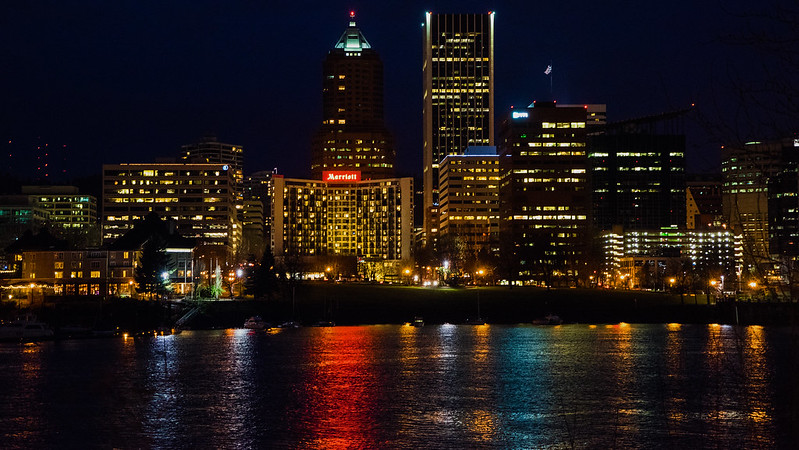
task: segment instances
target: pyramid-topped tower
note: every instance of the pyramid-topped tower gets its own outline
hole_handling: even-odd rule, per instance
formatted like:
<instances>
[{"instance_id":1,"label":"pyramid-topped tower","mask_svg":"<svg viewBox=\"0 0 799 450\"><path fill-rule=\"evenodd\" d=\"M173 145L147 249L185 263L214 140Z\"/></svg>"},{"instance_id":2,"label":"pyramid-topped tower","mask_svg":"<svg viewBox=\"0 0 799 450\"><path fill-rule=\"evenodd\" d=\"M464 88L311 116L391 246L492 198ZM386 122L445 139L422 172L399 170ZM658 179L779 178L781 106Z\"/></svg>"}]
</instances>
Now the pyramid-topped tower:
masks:
<instances>
[{"instance_id":1,"label":"pyramid-topped tower","mask_svg":"<svg viewBox=\"0 0 799 450\"><path fill-rule=\"evenodd\" d=\"M395 152L392 137L385 127L383 109L384 102L383 65L379 56L357 26L354 17L354 13L350 13L350 20L347 28L329 52L323 63L322 78L322 124L312 143L311 171L314 178L322 179L325 172L360 172L360 179L376 179L392 177L394 173Z\"/></svg>"}]
</instances>

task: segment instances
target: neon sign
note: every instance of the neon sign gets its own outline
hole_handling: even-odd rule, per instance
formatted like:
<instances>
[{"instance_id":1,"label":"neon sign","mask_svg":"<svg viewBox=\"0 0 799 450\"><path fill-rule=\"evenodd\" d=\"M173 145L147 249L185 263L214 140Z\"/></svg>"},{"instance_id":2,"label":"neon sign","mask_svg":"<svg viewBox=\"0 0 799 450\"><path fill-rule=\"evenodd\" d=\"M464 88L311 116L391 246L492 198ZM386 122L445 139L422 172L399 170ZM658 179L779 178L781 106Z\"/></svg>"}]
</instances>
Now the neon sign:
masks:
<instances>
[{"instance_id":1,"label":"neon sign","mask_svg":"<svg viewBox=\"0 0 799 450\"><path fill-rule=\"evenodd\" d=\"M528 118L528 112L520 111L516 111L512 112L512 117L513 119L524 118Z\"/></svg>"},{"instance_id":2,"label":"neon sign","mask_svg":"<svg viewBox=\"0 0 799 450\"><path fill-rule=\"evenodd\" d=\"M337 182L356 182L360 181L361 175L361 171L323 171L323 181L336 183Z\"/></svg>"}]
</instances>

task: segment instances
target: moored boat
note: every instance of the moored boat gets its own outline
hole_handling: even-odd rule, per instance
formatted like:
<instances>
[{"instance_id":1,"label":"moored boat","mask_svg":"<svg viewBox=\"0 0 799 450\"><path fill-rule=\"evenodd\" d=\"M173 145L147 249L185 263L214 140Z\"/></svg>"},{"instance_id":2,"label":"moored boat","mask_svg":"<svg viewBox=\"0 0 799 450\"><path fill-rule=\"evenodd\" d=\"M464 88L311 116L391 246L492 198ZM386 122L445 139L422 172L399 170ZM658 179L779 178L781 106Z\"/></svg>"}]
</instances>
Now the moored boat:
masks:
<instances>
[{"instance_id":1,"label":"moored boat","mask_svg":"<svg viewBox=\"0 0 799 450\"><path fill-rule=\"evenodd\" d=\"M563 323L563 320L558 316L554 314L549 314L542 318L534 319L532 322L533 325L559 325Z\"/></svg>"},{"instance_id":2,"label":"moored boat","mask_svg":"<svg viewBox=\"0 0 799 450\"><path fill-rule=\"evenodd\" d=\"M262 330L270 328L269 324L262 319L261 317L256 315L249 318L244 322L243 328L248 329Z\"/></svg>"},{"instance_id":3,"label":"moored boat","mask_svg":"<svg viewBox=\"0 0 799 450\"><path fill-rule=\"evenodd\" d=\"M0 324L0 340L8 341L21 340L34 340L49 339L54 336L53 330L48 327L45 323L38 321L34 315L30 314L26 314L11 322Z\"/></svg>"}]
</instances>

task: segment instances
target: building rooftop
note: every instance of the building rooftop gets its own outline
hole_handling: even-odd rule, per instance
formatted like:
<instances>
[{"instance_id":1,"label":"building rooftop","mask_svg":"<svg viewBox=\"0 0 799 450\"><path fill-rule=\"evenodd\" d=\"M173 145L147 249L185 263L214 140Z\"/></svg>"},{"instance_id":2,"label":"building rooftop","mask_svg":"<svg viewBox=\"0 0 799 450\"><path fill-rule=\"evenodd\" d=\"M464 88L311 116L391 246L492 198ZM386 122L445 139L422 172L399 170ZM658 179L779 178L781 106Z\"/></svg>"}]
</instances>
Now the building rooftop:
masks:
<instances>
[{"instance_id":1,"label":"building rooftop","mask_svg":"<svg viewBox=\"0 0 799 450\"><path fill-rule=\"evenodd\" d=\"M336 44L334 48L339 49L343 49L348 52L360 52L364 49L371 49L371 46L357 27L354 18L355 14L351 11L349 26L341 36Z\"/></svg>"}]
</instances>

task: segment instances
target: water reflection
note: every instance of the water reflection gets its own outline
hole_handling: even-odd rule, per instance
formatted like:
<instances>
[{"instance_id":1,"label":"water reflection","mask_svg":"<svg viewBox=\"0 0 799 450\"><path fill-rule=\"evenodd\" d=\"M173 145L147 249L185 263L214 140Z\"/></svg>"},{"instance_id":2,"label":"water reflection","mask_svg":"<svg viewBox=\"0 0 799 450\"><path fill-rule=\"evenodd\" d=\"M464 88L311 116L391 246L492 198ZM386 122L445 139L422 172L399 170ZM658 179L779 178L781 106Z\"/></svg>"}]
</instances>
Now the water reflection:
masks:
<instances>
[{"instance_id":1,"label":"water reflection","mask_svg":"<svg viewBox=\"0 0 799 450\"><path fill-rule=\"evenodd\" d=\"M307 357L307 374L303 384L302 401L306 407L305 414L296 431L302 437L302 445L316 448L348 448L359 443L376 442L373 432L375 427L376 395L377 386L372 347L372 342L375 336L367 327L336 327L332 328L319 328L312 330Z\"/></svg>"},{"instance_id":2,"label":"water reflection","mask_svg":"<svg viewBox=\"0 0 799 450\"><path fill-rule=\"evenodd\" d=\"M781 343L786 334L766 328L668 324L660 325L617 324L608 326L568 325L560 327L502 326L350 327L297 329L274 334L239 330L185 332L176 336L46 343L32 346L0 346L0 395L7 400L0 405L0 433L4 448L51 448L55 447L128 448L342 448L514 448L717 447L726 448L787 447L793 432L785 415L796 408L784 394L785 383L795 383L790 374L780 374L777 368L791 367L794 348Z\"/></svg>"},{"instance_id":3,"label":"water reflection","mask_svg":"<svg viewBox=\"0 0 799 450\"><path fill-rule=\"evenodd\" d=\"M745 377L744 384L750 387L746 392L749 408L748 417L753 422L752 432L755 438L763 433L762 429L768 426L772 418L773 405L767 401L769 397L766 387L772 383L767 365L766 348L763 327L759 326L750 326L745 328L743 352L743 368Z\"/></svg>"}]
</instances>

